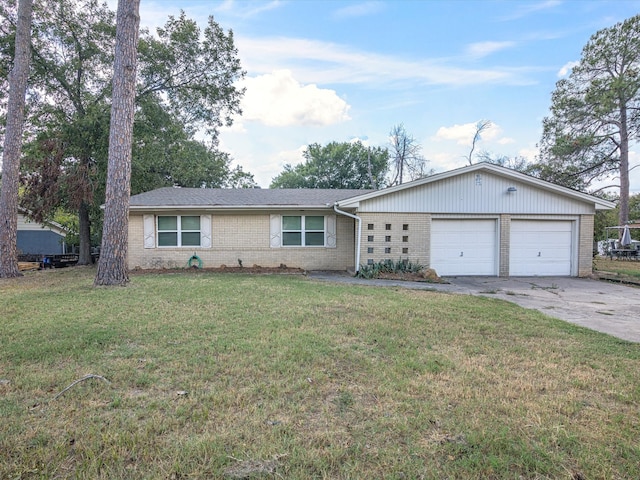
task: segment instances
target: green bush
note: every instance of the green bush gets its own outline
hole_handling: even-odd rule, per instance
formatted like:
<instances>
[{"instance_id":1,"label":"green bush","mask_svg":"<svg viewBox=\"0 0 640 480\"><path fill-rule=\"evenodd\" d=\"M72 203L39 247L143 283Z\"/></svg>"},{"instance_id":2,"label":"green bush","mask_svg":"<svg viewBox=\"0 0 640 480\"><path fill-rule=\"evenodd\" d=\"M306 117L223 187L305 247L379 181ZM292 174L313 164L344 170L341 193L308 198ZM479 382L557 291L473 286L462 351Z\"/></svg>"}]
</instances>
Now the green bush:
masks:
<instances>
[{"instance_id":1,"label":"green bush","mask_svg":"<svg viewBox=\"0 0 640 480\"><path fill-rule=\"evenodd\" d=\"M424 268L424 266L412 262L408 259L398 259L396 262L390 259L386 259L379 262L368 265L360 265L360 268L356 276L359 278L364 278L368 279L377 278L384 273L420 273Z\"/></svg>"}]
</instances>

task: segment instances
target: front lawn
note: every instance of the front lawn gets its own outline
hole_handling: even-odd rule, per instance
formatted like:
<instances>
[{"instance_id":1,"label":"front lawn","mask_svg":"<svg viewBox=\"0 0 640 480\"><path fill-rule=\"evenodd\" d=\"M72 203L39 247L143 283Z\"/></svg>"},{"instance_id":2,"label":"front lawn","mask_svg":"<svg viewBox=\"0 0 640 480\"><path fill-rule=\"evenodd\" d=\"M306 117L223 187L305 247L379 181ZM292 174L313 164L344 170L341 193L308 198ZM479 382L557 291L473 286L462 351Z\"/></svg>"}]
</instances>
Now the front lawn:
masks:
<instances>
[{"instance_id":1,"label":"front lawn","mask_svg":"<svg viewBox=\"0 0 640 480\"><path fill-rule=\"evenodd\" d=\"M92 288L94 269L78 268L30 273L20 279L0 281L0 478L175 479L246 478L326 479L517 478L640 478L640 347L494 299L409 290L316 283L301 276L194 273L135 275L126 288ZM105 377L84 379L61 394L66 387L89 373Z\"/></svg>"}]
</instances>

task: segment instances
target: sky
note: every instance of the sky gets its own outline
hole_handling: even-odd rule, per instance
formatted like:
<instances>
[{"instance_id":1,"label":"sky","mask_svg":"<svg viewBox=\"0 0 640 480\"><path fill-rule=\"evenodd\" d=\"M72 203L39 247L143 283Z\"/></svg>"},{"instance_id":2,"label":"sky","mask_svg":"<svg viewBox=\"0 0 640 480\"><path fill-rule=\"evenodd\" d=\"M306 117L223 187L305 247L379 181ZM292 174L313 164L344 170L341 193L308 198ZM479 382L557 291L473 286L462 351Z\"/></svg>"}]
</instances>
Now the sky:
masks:
<instances>
[{"instance_id":1,"label":"sky","mask_svg":"<svg viewBox=\"0 0 640 480\"><path fill-rule=\"evenodd\" d=\"M527 1L504 0L396 1L289 0L243 1L182 0L141 0L141 25L152 30L164 24L168 15L178 15L182 9L203 27L211 14L223 29L232 31L246 77L241 86L247 89L242 103L243 115L236 118L232 127L221 130L219 148L227 153L265 189L287 164L294 165L303 161L302 153L309 144L362 140L365 145L388 147L390 130L399 123L422 147L422 154L429 162L427 167L439 172L466 166L476 123L488 119L493 126L484 133L475 150L497 155L521 156L534 161L555 83L568 74L592 34L640 12L640 1L624 0L609 1L553 0ZM631 178L631 192L640 192L640 168L634 169ZM640 165L640 147L632 146L631 165Z\"/></svg>"}]
</instances>

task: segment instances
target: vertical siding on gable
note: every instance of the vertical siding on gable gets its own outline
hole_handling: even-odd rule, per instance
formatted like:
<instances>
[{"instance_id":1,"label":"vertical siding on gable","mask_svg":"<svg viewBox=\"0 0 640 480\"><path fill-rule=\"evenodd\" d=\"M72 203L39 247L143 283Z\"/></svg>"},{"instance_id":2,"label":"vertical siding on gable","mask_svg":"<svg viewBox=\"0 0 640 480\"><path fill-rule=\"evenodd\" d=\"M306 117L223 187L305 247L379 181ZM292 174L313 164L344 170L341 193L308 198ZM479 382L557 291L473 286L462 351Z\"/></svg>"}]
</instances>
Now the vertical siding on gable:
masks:
<instances>
[{"instance_id":1,"label":"vertical siding on gable","mask_svg":"<svg viewBox=\"0 0 640 480\"><path fill-rule=\"evenodd\" d=\"M392 193L361 202L359 212L416 212L480 214L495 213L508 214L512 213L525 214L594 214L593 205L527 184L516 182L507 178L484 172L479 174L481 178L476 182L476 172L449 178L433 183ZM506 192L509 187L516 187L517 191L513 193Z\"/></svg>"}]
</instances>

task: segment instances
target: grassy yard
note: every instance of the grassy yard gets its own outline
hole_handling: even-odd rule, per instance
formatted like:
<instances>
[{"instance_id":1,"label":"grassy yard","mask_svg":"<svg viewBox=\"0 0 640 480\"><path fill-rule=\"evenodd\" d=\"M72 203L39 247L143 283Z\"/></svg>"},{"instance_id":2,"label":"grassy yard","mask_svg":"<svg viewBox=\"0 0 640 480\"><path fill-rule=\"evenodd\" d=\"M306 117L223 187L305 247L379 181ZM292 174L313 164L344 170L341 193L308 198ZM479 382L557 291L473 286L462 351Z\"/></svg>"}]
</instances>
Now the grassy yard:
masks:
<instances>
[{"instance_id":1,"label":"grassy yard","mask_svg":"<svg viewBox=\"0 0 640 480\"><path fill-rule=\"evenodd\" d=\"M612 260L606 257L599 257L594 260L594 270L599 271L610 272L631 277L640 281L640 261L636 260L626 260L616 259Z\"/></svg>"},{"instance_id":2,"label":"grassy yard","mask_svg":"<svg viewBox=\"0 0 640 480\"><path fill-rule=\"evenodd\" d=\"M0 478L173 479L244 478L327 479L544 479L640 479L640 346L586 330L498 300L420 291L315 283L301 276L261 276L197 273L134 276L126 288L93 288L93 269L75 268L33 273L17 280L0 280ZM105 377L82 380L60 395L65 388L88 373Z\"/></svg>"}]
</instances>

